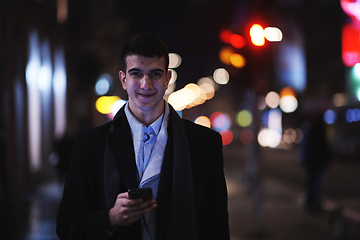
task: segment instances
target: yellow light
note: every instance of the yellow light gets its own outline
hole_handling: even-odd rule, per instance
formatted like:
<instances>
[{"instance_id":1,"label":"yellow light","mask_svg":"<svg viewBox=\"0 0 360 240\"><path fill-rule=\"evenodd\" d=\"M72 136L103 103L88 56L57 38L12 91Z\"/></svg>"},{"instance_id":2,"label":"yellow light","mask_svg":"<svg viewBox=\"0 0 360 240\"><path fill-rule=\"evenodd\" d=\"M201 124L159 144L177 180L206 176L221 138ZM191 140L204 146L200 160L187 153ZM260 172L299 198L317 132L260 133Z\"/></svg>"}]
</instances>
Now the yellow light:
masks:
<instances>
[{"instance_id":1,"label":"yellow light","mask_svg":"<svg viewBox=\"0 0 360 240\"><path fill-rule=\"evenodd\" d=\"M199 86L205 93L206 95L206 100L208 100L212 98L214 96L215 92L215 91L212 85L208 83L204 83Z\"/></svg>"},{"instance_id":2,"label":"yellow light","mask_svg":"<svg viewBox=\"0 0 360 240\"><path fill-rule=\"evenodd\" d=\"M252 123L253 119L252 113L250 111L246 110L241 110L236 116L236 121L239 126L243 127L247 127Z\"/></svg>"},{"instance_id":3,"label":"yellow light","mask_svg":"<svg viewBox=\"0 0 360 240\"><path fill-rule=\"evenodd\" d=\"M113 104L117 101L121 99L117 96L102 96L98 98L95 104L97 111L103 114L107 114L112 113L112 110Z\"/></svg>"},{"instance_id":4,"label":"yellow light","mask_svg":"<svg viewBox=\"0 0 360 240\"><path fill-rule=\"evenodd\" d=\"M275 27L266 27L264 31L265 38L269 41L274 42L278 42L282 40L283 36L281 30Z\"/></svg>"},{"instance_id":5,"label":"yellow light","mask_svg":"<svg viewBox=\"0 0 360 240\"><path fill-rule=\"evenodd\" d=\"M236 53L232 53L230 57L230 61L233 66L237 68L241 68L244 67L246 62L244 57L241 55Z\"/></svg>"},{"instance_id":6,"label":"yellow light","mask_svg":"<svg viewBox=\"0 0 360 240\"><path fill-rule=\"evenodd\" d=\"M182 92L178 91L177 91L170 94L168 100L169 104L171 104L176 111L182 110L185 109L185 108L187 104L185 103L184 102L185 97Z\"/></svg>"},{"instance_id":7,"label":"yellow light","mask_svg":"<svg viewBox=\"0 0 360 240\"><path fill-rule=\"evenodd\" d=\"M219 54L219 57L222 63L229 65L231 64L230 57L232 53L233 55L233 51L232 48L228 47L223 47L225 48L222 48Z\"/></svg>"},{"instance_id":8,"label":"yellow light","mask_svg":"<svg viewBox=\"0 0 360 240\"><path fill-rule=\"evenodd\" d=\"M195 120L195 124L196 123L203 126L210 128L211 127L211 123L209 118L205 116L200 116Z\"/></svg>"},{"instance_id":9,"label":"yellow light","mask_svg":"<svg viewBox=\"0 0 360 240\"><path fill-rule=\"evenodd\" d=\"M212 85L216 92L217 89L218 91L219 86L213 79L212 77L202 77L204 78L200 78L197 82L198 87L199 86L204 83L208 83L208 84Z\"/></svg>"},{"instance_id":10,"label":"yellow light","mask_svg":"<svg viewBox=\"0 0 360 240\"><path fill-rule=\"evenodd\" d=\"M252 43L256 46L263 46L265 44L264 29L258 24L254 24L250 29L250 35Z\"/></svg>"},{"instance_id":11,"label":"yellow light","mask_svg":"<svg viewBox=\"0 0 360 240\"><path fill-rule=\"evenodd\" d=\"M205 91L201 88L199 88L200 90L200 95L196 100L195 98L194 104L199 105L203 104L207 99L207 95Z\"/></svg>"}]
</instances>

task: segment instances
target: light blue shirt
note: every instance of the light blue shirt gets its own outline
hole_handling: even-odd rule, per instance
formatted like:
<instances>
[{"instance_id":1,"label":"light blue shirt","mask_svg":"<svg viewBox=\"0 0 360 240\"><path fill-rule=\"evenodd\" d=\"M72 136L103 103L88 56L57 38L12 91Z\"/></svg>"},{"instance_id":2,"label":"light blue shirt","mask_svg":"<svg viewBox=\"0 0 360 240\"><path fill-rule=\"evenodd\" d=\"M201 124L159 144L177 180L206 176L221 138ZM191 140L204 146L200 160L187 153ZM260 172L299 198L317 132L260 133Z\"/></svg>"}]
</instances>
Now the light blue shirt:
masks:
<instances>
[{"instance_id":1,"label":"light blue shirt","mask_svg":"<svg viewBox=\"0 0 360 240\"><path fill-rule=\"evenodd\" d=\"M159 182L161 169L168 135L167 134L167 127L170 111L167 102L165 105L165 112L149 126L147 127L138 120L131 112L129 108L128 102L125 107L125 113L131 129L132 134L136 165L138 172L138 176L139 188L152 187L153 197L155 200L157 197L158 186ZM143 216L142 221L143 234L142 239L145 240L151 240L156 238L155 234L156 224L156 209Z\"/></svg>"},{"instance_id":2,"label":"light blue shirt","mask_svg":"<svg viewBox=\"0 0 360 240\"><path fill-rule=\"evenodd\" d=\"M138 172L138 181L140 181L147 166L153 149L157 140L157 136L160 130L164 116L164 113L148 127L147 127L137 119L131 112L127 103L125 107L125 113L131 129L135 154L135 158ZM150 139L147 139L149 135Z\"/></svg>"}]
</instances>

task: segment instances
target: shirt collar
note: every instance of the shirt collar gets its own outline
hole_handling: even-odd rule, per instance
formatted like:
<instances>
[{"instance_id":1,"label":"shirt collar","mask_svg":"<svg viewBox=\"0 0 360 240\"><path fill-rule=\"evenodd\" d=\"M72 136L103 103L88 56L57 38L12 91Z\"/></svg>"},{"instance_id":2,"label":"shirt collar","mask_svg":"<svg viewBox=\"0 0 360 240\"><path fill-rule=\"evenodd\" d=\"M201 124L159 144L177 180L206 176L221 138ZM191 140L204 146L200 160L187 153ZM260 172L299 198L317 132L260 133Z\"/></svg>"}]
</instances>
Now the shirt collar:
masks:
<instances>
[{"instance_id":1,"label":"shirt collar","mask_svg":"<svg viewBox=\"0 0 360 240\"><path fill-rule=\"evenodd\" d=\"M142 129L146 129L146 126L137 119L132 113L129 107L129 103L127 101L125 108L125 114L129 123L131 129L134 135L143 134ZM162 122L164 115L164 113L148 127L147 128L151 128L150 127L154 130L155 134L158 134L160 130Z\"/></svg>"}]
</instances>

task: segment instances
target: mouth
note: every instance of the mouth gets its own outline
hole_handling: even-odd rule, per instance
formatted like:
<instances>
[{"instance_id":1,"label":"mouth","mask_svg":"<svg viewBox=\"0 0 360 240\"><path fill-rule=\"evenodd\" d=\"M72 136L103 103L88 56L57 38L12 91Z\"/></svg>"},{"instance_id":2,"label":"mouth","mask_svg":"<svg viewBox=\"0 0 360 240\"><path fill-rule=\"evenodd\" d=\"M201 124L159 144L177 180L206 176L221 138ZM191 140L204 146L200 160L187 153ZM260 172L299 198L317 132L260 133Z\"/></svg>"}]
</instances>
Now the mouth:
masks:
<instances>
[{"instance_id":1,"label":"mouth","mask_svg":"<svg viewBox=\"0 0 360 240\"><path fill-rule=\"evenodd\" d=\"M156 93L139 93L137 94L144 98L149 98L153 97Z\"/></svg>"}]
</instances>

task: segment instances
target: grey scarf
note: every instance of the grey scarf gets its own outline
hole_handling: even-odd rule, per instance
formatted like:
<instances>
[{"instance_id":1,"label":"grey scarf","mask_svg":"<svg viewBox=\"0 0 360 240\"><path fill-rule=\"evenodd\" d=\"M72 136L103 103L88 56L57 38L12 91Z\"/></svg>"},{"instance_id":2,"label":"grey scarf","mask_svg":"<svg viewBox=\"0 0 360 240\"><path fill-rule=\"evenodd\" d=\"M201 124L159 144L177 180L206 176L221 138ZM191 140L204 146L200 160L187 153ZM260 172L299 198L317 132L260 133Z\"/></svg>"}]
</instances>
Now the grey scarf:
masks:
<instances>
[{"instance_id":1,"label":"grey scarf","mask_svg":"<svg viewBox=\"0 0 360 240\"><path fill-rule=\"evenodd\" d=\"M184 125L181 119L174 109L169 104L170 110L169 125L172 128L167 131L172 131L173 139L173 167L171 192L169 214L169 218L166 222L166 239L177 240L193 240L197 239L196 232L195 209L194 197L193 180L190 151L189 143ZM110 208L114 205L117 195L119 194L118 189L120 189L120 175L117 169L115 161L119 161L119 159L114 159L114 155L111 150L107 141L104 158L104 182L105 196L107 207ZM115 116L114 121L120 117L124 117L123 109ZM112 122L108 133L114 132L114 126Z\"/></svg>"}]
</instances>

